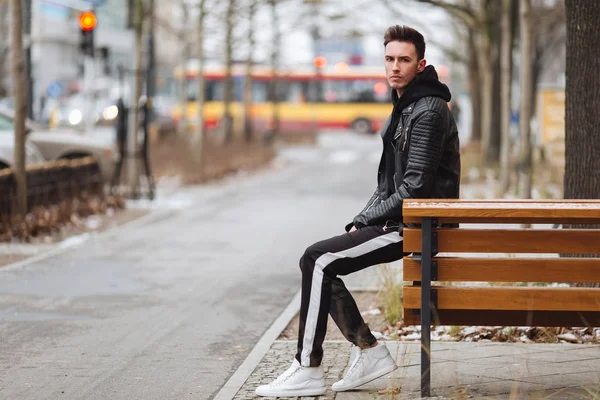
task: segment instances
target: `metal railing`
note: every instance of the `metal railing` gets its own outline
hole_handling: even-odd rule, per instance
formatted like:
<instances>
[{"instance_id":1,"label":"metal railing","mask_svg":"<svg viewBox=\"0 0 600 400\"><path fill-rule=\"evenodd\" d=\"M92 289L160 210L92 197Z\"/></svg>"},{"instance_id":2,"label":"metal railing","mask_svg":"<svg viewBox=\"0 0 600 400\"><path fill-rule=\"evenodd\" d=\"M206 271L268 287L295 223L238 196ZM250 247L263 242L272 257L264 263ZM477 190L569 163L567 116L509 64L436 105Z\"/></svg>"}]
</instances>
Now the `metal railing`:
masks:
<instances>
[{"instance_id":1,"label":"metal railing","mask_svg":"<svg viewBox=\"0 0 600 400\"><path fill-rule=\"evenodd\" d=\"M27 182L28 212L36 207L55 205L65 200L103 194L103 182L98 164L91 156L69 160L61 160L53 161L27 168ZM15 208L16 196L16 185L12 169L0 170L0 218L12 218Z\"/></svg>"}]
</instances>

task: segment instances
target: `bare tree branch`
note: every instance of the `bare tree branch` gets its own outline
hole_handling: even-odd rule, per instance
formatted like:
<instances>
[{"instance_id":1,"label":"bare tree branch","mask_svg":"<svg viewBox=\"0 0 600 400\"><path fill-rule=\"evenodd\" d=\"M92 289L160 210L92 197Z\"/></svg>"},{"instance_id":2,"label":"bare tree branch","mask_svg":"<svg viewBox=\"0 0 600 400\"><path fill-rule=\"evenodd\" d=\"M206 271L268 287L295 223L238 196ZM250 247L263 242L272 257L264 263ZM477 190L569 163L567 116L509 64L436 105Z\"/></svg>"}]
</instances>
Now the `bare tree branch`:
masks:
<instances>
[{"instance_id":1,"label":"bare tree branch","mask_svg":"<svg viewBox=\"0 0 600 400\"><path fill-rule=\"evenodd\" d=\"M449 47L439 42L434 39L429 38L428 43L440 49L449 57L454 61L462 63L466 65L469 63L469 59L467 55L463 52L458 51L454 48Z\"/></svg>"},{"instance_id":2,"label":"bare tree branch","mask_svg":"<svg viewBox=\"0 0 600 400\"><path fill-rule=\"evenodd\" d=\"M450 3L446 1L440 0L416 0L417 2L430 5L441 8L445 10L452 15L462 20L465 24L470 26L474 26L480 23L480 18L475 11L474 7L455 3Z\"/></svg>"}]
</instances>

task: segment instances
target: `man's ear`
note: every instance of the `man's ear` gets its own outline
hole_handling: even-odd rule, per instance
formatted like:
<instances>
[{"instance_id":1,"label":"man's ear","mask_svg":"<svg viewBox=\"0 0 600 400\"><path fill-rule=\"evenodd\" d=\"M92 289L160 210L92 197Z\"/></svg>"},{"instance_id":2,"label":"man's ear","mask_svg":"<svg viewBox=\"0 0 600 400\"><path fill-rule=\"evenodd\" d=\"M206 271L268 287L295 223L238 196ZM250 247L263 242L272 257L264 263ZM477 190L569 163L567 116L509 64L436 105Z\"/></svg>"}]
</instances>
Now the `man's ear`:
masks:
<instances>
[{"instance_id":1,"label":"man's ear","mask_svg":"<svg viewBox=\"0 0 600 400\"><path fill-rule=\"evenodd\" d=\"M426 60L424 59L423 59L418 62L418 73L422 73L425 68L426 64Z\"/></svg>"}]
</instances>

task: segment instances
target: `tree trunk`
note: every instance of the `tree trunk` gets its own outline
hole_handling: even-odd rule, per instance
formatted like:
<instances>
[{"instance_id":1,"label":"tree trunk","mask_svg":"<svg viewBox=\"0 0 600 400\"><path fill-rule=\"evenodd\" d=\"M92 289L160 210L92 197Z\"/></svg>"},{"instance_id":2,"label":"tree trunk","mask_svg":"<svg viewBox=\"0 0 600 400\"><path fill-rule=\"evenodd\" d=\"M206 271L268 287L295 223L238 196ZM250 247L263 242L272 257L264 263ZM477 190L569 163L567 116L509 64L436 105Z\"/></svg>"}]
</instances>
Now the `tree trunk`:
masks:
<instances>
[{"instance_id":1,"label":"tree trunk","mask_svg":"<svg viewBox=\"0 0 600 400\"><path fill-rule=\"evenodd\" d=\"M500 55L502 43L501 24L499 18L491 18L489 32L490 32L491 54L490 60L492 67L492 97L490 107L491 118L490 135L490 141L487 156L489 164L497 165L500 161L501 141L501 107L499 106L501 103L501 59ZM502 6L501 1L498 2L494 1L488 11L495 16L501 15L502 11Z\"/></svg>"},{"instance_id":2,"label":"tree trunk","mask_svg":"<svg viewBox=\"0 0 600 400\"><path fill-rule=\"evenodd\" d=\"M139 191L138 154L140 150L138 142L138 133L140 124L139 119L139 112L140 108L139 104L142 82L141 78L142 62L142 37L144 14L144 4L142 0L137 0L136 4L135 43L133 85L130 113L129 114L130 122L128 135L129 141L129 151L132 156L129 159L129 176L130 196L136 199L139 195Z\"/></svg>"},{"instance_id":3,"label":"tree trunk","mask_svg":"<svg viewBox=\"0 0 600 400\"><path fill-rule=\"evenodd\" d=\"M481 80L481 120L482 142L482 155L484 156L483 163L488 163L487 155L488 156L491 143L492 102L492 97L493 81L492 70L493 66L491 58L491 44L489 38L486 34L482 34L482 44L479 53L478 52Z\"/></svg>"},{"instance_id":4,"label":"tree trunk","mask_svg":"<svg viewBox=\"0 0 600 400\"><path fill-rule=\"evenodd\" d=\"M277 0L270 0L273 36L272 37L271 62L271 66L273 74L271 86L271 99L273 110L271 126L271 133L270 138L275 139L279 135L280 123L278 89L278 76L280 45L280 29L279 18L277 12Z\"/></svg>"},{"instance_id":5,"label":"tree trunk","mask_svg":"<svg viewBox=\"0 0 600 400\"><path fill-rule=\"evenodd\" d=\"M600 94L593 83L600 82L600 72L597 67L600 56L600 37L597 33L600 26L600 8L595 0L566 0L566 25L567 31L566 62L565 156L564 199L600 199L600 148L598 141L600 122L600 115L597 110L597 106L600 102ZM600 283L580 283L575 286L599 287ZM600 226L571 226L575 228L600 228ZM585 257L600 257L596 255L567 255Z\"/></svg>"},{"instance_id":6,"label":"tree trunk","mask_svg":"<svg viewBox=\"0 0 600 400\"><path fill-rule=\"evenodd\" d=\"M23 45L22 28L23 15L22 0L11 0L10 4L12 20L12 75L14 84L13 93L15 105L14 128L14 164L12 167L16 184L16 212L18 217L24 218L27 212L27 187L25 157L25 142L26 138L25 123L27 108L25 92L25 71Z\"/></svg>"},{"instance_id":7,"label":"tree trunk","mask_svg":"<svg viewBox=\"0 0 600 400\"><path fill-rule=\"evenodd\" d=\"M11 37L9 30L10 26L9 21L9 6L8 2L1 2L0 5L0 97L4 97L8 94L5 86L6 78L9 73L6 69L10 46L9 40Z\"/></svg>"},{"instance_id":8,"label":"tree trunk","mask_svg":"<svg viewBox=\"0 0 600 400\"><path fill-rule=\"evenodd\" d=\"M512 46L513 42L512 37L511 16L512 12L513 0L503 0L502 4L501 25L501 88L501 155L500 159L501 163L501 187L504 194L508 192L510 185L510 156L511 142L510 131L511 105L512 63Z\"/></svg>"},{"instance_id":9,"label":"tree trunk","mask_svg":"<svg viewBox=\"0 0 600 400\"><path fill-rule=\"evenodd\" d=\"M475 29L469 29L468 37L469 45L469 84L471 96L472 117L471 136L471 142L480 144L482 139L481 127L481 100L482 96L480 67L478 57L478 50L475 41Z\"/></svg>"},{"instance_id":10,"label":"tree trunk","mask_svg":"<svg viewBox=\"0 0 600 400\"><path fill-rule=\"evenodd\" d=\"M566 0L566 13L567 35L566 71L565 158L564 195L565 199L600 199L600 145L598 139L600 135L600 114L597 107L600 102L600 92L596 84L600 81L600 36L597 32L600 28L600 9L596 0Z\"/></svg>"},{"instance_id":11,"label":"tree trunk","mask_svg":"<svg viewBox=\"0 0 600 400\"><path fill-rule=\"evenodd\" d=\"M233 32L235 8L235 0L228 0L228 4L226 14L226 41L225 45L226 49L225 54L225 60L226 70L224 86L224 104L223 121L224 141L227 143L233 139L233 117L231 114L231 105L233 101L234 89L232 74L233 60Z\"/></svg>"},{"instance_id":12,"label":"tree trunk","mask_svg":"<svg viewBox=\"0 0 600 400\"><path fill-rule=\"evenodd\" d=\"M533 94L531 92L533 40L531 18L531 0L520 0L520 33L521 51L520 74L520 115L519 119L520 135L519 192L521 198L531 198L533 174L532 167L532 154L530 122L531 118L531 98Z\"/></svg>"},{"instance_id":13,"label":"tree trunk","mask_svg":"<svg viewBox=\"0 0 600 400\"><path fill-rule=\"evenodd\" d=\"M177 129L179 138L185 138L188 130L188 119L187 112L188 108L187 104L188 100L188 89L187 68L187 64L189 60L189 41L187 36L188 14L189 10L184 0L181 0L182 13L183 15L181 29L179 33L181 42L180 62L181 68L180 91L180 99L179 99L181 110L181 114Z\"/></svg>"},{"instance_id":14,"label":"tree trunk","mask_svg":"<svg viewBox=\"0 0 600 400\"><path fill-rule=\"evenodd\" d=\"M204 73L205 54L204 51L204 35L205 21L207 13L206 6L206 0L200 0L198 7L197 43L197 53L199 65L199 70L197 76L197 91L198 91L196 103L197 103L197 121L196 132L194 140L194 144L196 147L196 156L201 169L200 174L203 175L205 158L204 149L205 140L204 123L205 82Z\"/></svg>"},{"instance_id":15,"label":"tree trunk","mask_svg":"<svg viewBox=\"0 0 600 400\"><path fill-rule=\"evenodd\" d=\"M251 0L249 7L249 15L248 48L249 46L248 54L246 75L244 83L244 133L246 141L251 141L253 135L252 128L253 130L252 121L252 89L253 83L252 79L253 55L255 46L254 29L254 19L258 2L257 0Z\"/></svg>"}]
</instances>

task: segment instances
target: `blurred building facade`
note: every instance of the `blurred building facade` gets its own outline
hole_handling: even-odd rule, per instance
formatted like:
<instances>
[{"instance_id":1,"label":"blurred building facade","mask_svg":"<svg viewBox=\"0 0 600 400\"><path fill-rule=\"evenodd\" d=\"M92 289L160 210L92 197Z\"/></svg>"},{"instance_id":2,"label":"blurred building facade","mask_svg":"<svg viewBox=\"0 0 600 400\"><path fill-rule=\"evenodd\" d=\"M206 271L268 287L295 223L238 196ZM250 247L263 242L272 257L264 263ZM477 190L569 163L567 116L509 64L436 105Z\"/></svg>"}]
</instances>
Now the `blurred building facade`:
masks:
<instances>
[{"instance_id":1,"label":"blurred building facade","mask_svg":"<svg viewBox=\"0 0 600 400\"><path fill-rule=\"evenodd\" d=\"M78 16L81 11L92 9L93 2L82 0L32 0L32 73L34 81L33 98L38 100L43 96L57 97L71 90L77 90L81 84L83 69L83 57L80 52L79 45L80 34L78 23ZM96 64L94 74L97 79L102 77L117 80L117 66L122 65L129 70L132 66L134 42L133 32L128 26L129 0L106 0L103 4L95 9L98 21L95 33ZM101 53L106 55L105 59L100 58Z\"/></svg>"}]
</instances>

